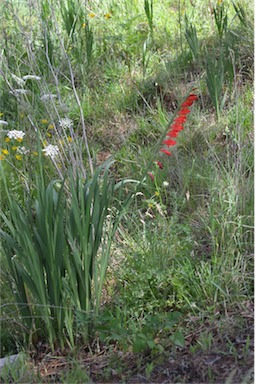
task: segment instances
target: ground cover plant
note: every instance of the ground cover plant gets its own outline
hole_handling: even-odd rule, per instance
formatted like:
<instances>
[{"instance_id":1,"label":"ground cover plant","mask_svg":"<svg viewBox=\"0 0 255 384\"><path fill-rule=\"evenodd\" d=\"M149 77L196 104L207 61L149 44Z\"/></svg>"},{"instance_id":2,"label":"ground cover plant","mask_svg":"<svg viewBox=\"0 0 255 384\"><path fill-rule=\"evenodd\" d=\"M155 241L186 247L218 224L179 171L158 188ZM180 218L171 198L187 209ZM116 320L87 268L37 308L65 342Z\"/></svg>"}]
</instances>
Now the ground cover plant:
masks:
<instances>
[{"instance_id":1,"label":"ground cover plant","mask_svg":"<svg viewBox=\"0 0 255 384\"><path fill-rule=\"evenodd\" d=\"M1 370L1 382L89 382L250 383L253 379L253 139L252 125L253 39L253 13L248 1L160 1L151 0L115 1L41 0L25 1L3 0L1 6L0 124L1 128L0 166L1 192L1 291L1 356L20 353L19 360Z\"/></svg>"}]
</instances>

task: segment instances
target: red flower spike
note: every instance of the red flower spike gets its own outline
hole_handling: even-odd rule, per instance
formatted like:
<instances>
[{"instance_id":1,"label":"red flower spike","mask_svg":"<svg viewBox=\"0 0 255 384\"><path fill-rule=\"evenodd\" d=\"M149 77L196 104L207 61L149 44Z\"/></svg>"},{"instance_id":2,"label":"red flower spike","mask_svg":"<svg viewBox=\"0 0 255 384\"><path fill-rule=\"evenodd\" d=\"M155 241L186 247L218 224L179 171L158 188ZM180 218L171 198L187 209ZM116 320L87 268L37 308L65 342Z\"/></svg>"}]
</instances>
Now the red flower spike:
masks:
<instances>
[{"instance_id":1,"label":"red flower spike","mask_svg":"<svg viewBox=\"0 0 255 384\"><path fill-rule=\"evenodd\" d=\"M168 140L164 140L163 143L164 144L169 147L169 146L173 146L176 145L176 141L169 139Z\"/></svg>"},{"instance_id":2,"label":"red flower spike","mask_svg":"<svg viewBox=\"0 0 255 384\"><path fill-rule=\"evenodd\" d=\"M152 181L154 181L154 175L150 172L148 172L148 174Z\"/></svg>"},{"instance_id":3,"label":"red flower spike","mask_svg":"<svg viewBox=\"0 0 255 384\"><path fill-rule=\"evenodd\" d=\"M194 101L192 100L187 100L181 104L182 109L183 107L187 107L192 106Z\"/></svg>"},{"instance_id":4,"label":"red flower spike","mask_svg":"<svg viewBox=\"0 0 255 384\"><path fill-rule=\"evenodd\" d=\"M160 149L161 152L167 154L165 155L171 156L172 155L171 152L167 151L169 150L164 149Z\"/></svg>"},{"instance_id":5,"label":"red flower spike","mask_svg":"<svg viewBox=\"0 0 255 384\"><path fill-rule=\"evenodd\" d=\"M163 169L163 164L159 161L157 161L157 164L160 169Z\"/></svg>"},{"instance_id":6,"label":"red flower spike","mask_svg":"<svg viewBox=\"0 0 255 384\"><path fill-rule=\"evenodd\" d=\"M179 116L183 116L188 115L191 111L191 110L187 108L184 108L180 110L177 114Z\"/></svg>"}]
</instances>

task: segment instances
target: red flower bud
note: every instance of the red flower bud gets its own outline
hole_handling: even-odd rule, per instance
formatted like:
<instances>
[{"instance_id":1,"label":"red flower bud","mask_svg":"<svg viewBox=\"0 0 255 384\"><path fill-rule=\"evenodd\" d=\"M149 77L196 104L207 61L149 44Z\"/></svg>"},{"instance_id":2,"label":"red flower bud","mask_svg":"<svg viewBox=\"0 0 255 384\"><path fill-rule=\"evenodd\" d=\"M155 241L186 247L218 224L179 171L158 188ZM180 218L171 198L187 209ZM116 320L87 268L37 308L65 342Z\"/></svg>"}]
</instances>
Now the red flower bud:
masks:
<instances>
[{"instance_id":1,"label":"red flower bud","mask_svg":"<svg viewBox=\"0 0 255 384\"><path fill-rule=\"evenodd\" d=\"M148 174L152 181L154 181L154 175L150 172L148 172Z\"/></svg>"},{"instance_id":2,"label":"red flower bud","mask_svg":"<svg viewBox=\"0 0 255 384\"><path fill-rule=\"evenodd\" d=\"M172 155L171 152L167 151L169 150L164 149L160 149L161 152L167 154L165 155L171 156Z\"/></svg>"}]
</instances>

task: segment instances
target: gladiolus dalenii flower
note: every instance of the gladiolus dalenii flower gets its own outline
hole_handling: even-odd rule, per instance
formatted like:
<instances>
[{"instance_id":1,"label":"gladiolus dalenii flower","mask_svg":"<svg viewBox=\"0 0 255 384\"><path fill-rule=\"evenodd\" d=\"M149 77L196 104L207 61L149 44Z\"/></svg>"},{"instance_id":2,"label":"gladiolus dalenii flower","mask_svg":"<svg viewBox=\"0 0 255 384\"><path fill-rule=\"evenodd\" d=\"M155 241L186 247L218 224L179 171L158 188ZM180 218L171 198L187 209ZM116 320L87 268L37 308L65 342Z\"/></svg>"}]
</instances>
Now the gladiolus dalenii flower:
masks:
<instances>
[{"instance_id":1,"label":"gladiolus dalenii flower","mask_svg":"<svg viewBox=\"0 0 255 384\"><path fill-rule=\"evenodd\" d=\"M176 145L176 141L169 139L168 140L164 140L163 143L164 144L169 147L172 146Z\"/></svg>"},{"instance_id":2,"label":"gladiolus dalenii flower","mask_svg":"<svg viewBox=\"0 0 255 384\"><path fill-rule=\"evenodd\" d=\"M191 93L181 105L181 108L179 112L177 112L177 116L174 120L170 127L169 126L170 130L166 133L166 138L162 143L166 145L168 147L176 145L176 141L171 139L177 137L179 132L184 129L183 125L187 119L187 115L191 112L191 110L187 108L193 105L194 101L198 100L198 99L197 95ZM171 152L167 149L161 147L160 151L168 156L171 156ZM157 162L157 163L160 169L163 169L163 164L158 161ZM154 182L154 177L152 173L148 171L148 174Z\"/></svg>"},{"instance_id":3,"label":"gladiolus dalenii flower","mask_svg":"<svg viewBox=\"0 0 255 384\"><path fill-rule=\"evenodd\" d=\"M167 151L169 150L164 149L160 149L161 152L169 156L173 155L170 153L172 152Z\"/></svg>"}]
</instances>

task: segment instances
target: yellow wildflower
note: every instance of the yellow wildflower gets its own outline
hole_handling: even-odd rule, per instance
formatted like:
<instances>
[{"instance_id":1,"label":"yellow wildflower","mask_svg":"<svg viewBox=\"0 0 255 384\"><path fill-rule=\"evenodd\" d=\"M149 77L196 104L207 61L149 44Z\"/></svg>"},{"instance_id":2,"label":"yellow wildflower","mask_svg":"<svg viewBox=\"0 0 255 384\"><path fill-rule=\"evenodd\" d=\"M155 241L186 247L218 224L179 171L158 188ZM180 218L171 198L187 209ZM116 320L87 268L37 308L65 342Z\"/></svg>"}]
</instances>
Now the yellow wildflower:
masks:
<instances>
[{"instance_id":1,"label":"yellow wildflower","mask_svg":"<svg viewBox=\"0 0 255 384\"><path fill-rule=\"evenodd\" d=\"M38 152L37 151L33 151L33 155L38 156Z\"/></svg>"},{"instance_id":2,"label":"yellow wildflower","mask_svg":"<svg viewBox=\"0 0 255 384\"><path fill-rule=\"evenodd\" d=\"M18 147L19 146L13 146L12 149L14 151L16 151Z\"/></svg>"},{"instance_id":3,"label":"yellow wildflower","mask_svg":"<svg viewBox=\"0 0 255 384\"><path fill-rule=\"evenodd\" d=\"M17 160L21 161L22 160L22 156L21 155L17 155L15 156Z\"/></svg>"},{"instance_id":4,"label":"yellow wildflower","mask_svg":"<svg viewBox=\"0 0 255 384\"><path fill-rule=\"evenodd\" d=\"M158 191L156 191L155 194L155 196L159 196L160 195Z\"/></svg>"},{"instance_id":5,"label":"yellow wildflower","mask_svg":"<svg viewBox=\"0 0 255 384\"><path fill-rule=\"evenodd\" d=\"M54 125L52 124L51 123L48 127L49 131L50 130L54 129Z\"/></svg>"},{"instance_id":6,"label":"yellow wildflower","mask_svg":"<svg viewBox=\"0 0 255 384\"><path fill-rule=\"evenodd\" d=\"M95 13L92 12L91 14L90 12L88 16L91 18L94 18L96 16Z\"/></svg>"},{"instance_id":7,"label":"yellow wildflower","mask_svg":"<svg viewBox=\"0 0 255 384\"><path fill-rule=\"evenodd\" d=\"M0 160L4 160L4 155L0 155Z\"/></svg>"},{"instance_id":8,"label":"yellow wildflower","mask_svg":"<svg viewBox=\"0 0 255 384\"><path fill-rule=\"evenodd\" d=\"M43 119L42 118L41 123L46 124L48 123L48 120L47 119Z\"/></svg>"},{"instance_id":9,"label":"yellow wildflower","mask_svg":"<svg viewBox=\"0 0 255 384\"><path fill-rule=\"evenodd\" d=\"M72 137L70 136L67 137L67 138L70 143L73 141Z\"/></svg>"},{"instance_id":10,"label":"yellow wildflower","mask_svg":"<svg viewBox=\"0 0 255 384\"><path fill-rule=\"evenodd\" d=\"M110 19L111 17L111 13L107 13L103 16L107 19Z\"/></svg>"},{"instance_id":11,"label":"yellow wildflower","mask_svg":"<svg viewBox=\"0 0 255 384\"><path fill-rule=\"evenodd\" d=\"M152 202L151 204L150 202L148 205L149 208L152 208L153 206Z\"/></svg>"},{"instance_id":12,"label":"yellow wildflower","mask_svg":"<svg viewBox=\"0 0 255 384\"><path fill-rule=\"evenodd\" d=\"M5 155L8 155L9 153L10 152L6 149L2 149L2 153Z\"/></svg>"},{"instance_id":13,"label":"yellow wildflower","mask_svg":"<svg viewBox=\"0 0 255 384\"><path fill-rule=\"evenodd\" d=\"M16 140L21 143L23 140L23 138L17 138Z\"/></svg>"},{"instance_id":14,"label":"yellow wildflower","mask_svg":"<svg viewBox=\"0 0 255 384\"><path fill-rule=\"evenodd\" d=\"M86 23L83 23L82 26L82 28L85 28L86 27Z\"/></svg>"},{"instance_id":15,"label":"yellow wildflower","mask_svg":"<svg viewBox=\"0 0 255 384\"><path fill-rule=\"evenodd\" d=\"M5 137L5 142L8 142L6 143L10 142L10 138L8 136L6 139Z\"/></svg>"}]
</instances>

